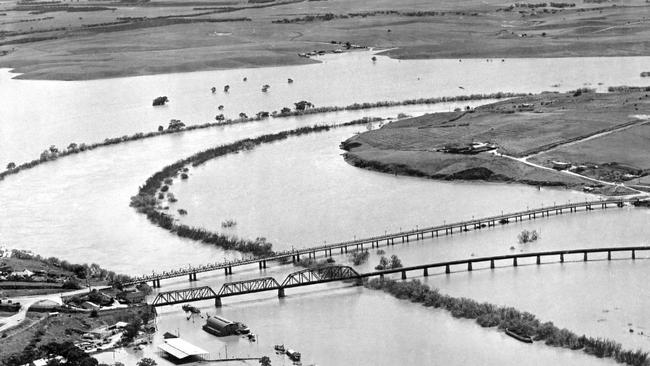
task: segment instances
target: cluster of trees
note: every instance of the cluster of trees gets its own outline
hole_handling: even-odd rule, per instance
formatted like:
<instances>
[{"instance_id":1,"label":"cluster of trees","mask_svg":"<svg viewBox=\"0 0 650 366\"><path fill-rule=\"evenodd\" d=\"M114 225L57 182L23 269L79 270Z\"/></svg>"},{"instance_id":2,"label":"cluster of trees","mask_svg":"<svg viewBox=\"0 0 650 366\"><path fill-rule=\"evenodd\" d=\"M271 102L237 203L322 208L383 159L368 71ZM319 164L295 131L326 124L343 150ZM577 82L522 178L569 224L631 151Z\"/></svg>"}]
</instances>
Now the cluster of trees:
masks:
<instances>
[{"instance_id":1,"label":"cluster of trees","mask_svg":"<svg viewBox=\"0 0 650 366\"><path fill-rule=\"evenodd\" d=\"M89 279L106 280L110 282L115 281L124 281L129 279L128 276L117 274L115 272L107 270L95 263L89 264L73 264L55 257L45 258L41 256L27 251L14 249L12 252L12 257L23 259L34 260L74 273L77 278L82 279Z\"/></svg>"},{"instance_id":2,"label":"cluster of trees","mask_svg":"<svg viewBox=\"0 0 650 366\"><path fill-rule=\"evenodd\" d=\"M416 17L425 17L438 16L453 15L464 16L468 15L475 16L479 13L469 13L461 11L449 11L445 12L437 11L411 11L389 10L374 10L376 11L355 12L344 14L324 13L326 14L307 15L302 17L286 18L272 21L272 23L286 24L297 23L304 23L318 21L330 21L335 19L362 18L378 16L386 16L391 15L395 16Z\"/></svg>"},{"instance_id":3,"label":"cluster of trees","mask_svg":"<svg viewBox=\"0 0 650 366\"><path fill-rule=\"evenodd\" d=\"M359 265L364 263L368 261L369 256L369 252L366 250L356 250L349 255L350 259L354 265Z\"/></svg>"},{"instance_id":4,"label":"cluster of trees","mask_svg":"<svg viewBox=\"0 0 650 366\"><path fill-rule=\"evenodd\" d=\"M620 344L611 340L588 337L584 335L580 336L566 329L560 329L550 322L541 322L532 314L520 311L514 308L501 306L488 303L480 303L474 300L466 298L458 298L442 294L437 289L433 289L417 280L407 281L398 281L387 279L373 279L364 284L369 288L385 291L400 299L408 299L422 304L427 307L440 308L448 311L457 318L475 319L477 323L483 327L497 327L501 329L509 328L520 334L527 334L537 341L544 341L548 346L561 347L576 350L582 349L584 352L595 356L612 358L618 362L636 366L646 366L648 361L648 353L641 351L624 350Z\"/></svg>"},{"instance_id":5,"label":"cluster of trees","mask_svg":"<svg viewBox=\"0 0 650 366\"><path fill-rule=\"evenodd\" d=\"M160 206L157 198L158 192L164 185L165 180L177 176L183 172L187 165L197 166L217 157L245 150L249 150L262 144L283 140L295 136L326 131L336 127L360 124L366 124L370 121L379 120L374 118L364 118L338 125L316 125L309 127L304 127L272 134L263 135L252 139L243 139L230 144L223 145L202 151L165 167L147 179L144 185L140 187L137 195L131 197L131 206L141 213L145 214L150 221L170 231L175 233L179 236L211 244L227 249L231 249L254 254L261 257L273 255L272 244L267 242L265 238L258 238L254 240L243 239L214 232L204 229L176 223L173 217L159 210Z\"/></svg>"},{"instance_id":6,"label":"cluster of trees","mask_svg":"<svg viewBox=\"0 0 650 366\"><path fill-rule=\"evenodd\" d=\"M518 235L518 239L519 243L527 243L536 241L539 237L539 236L536 230L531 231L525 230L524 230L519 234Z\"/></svg>"},{"instance_id":7,"label":"cluster of trees","mask_svg":"<svg viewBox=\"0 0 650 366\"><path fill-rule=\"evenodd\" d=\"M327 258L322 260L318 260L314 258L303 258L293 264L296 266L307 268L314 270L324 268L330 266L336 262L331 256Z\"/></svg>"},{"instance_id":8,"label":"cluster of trees","mask_svg":"<svg viewBox=\"0 0 650 366\"><path fill-rule=\"evenodd\" d=\"M139 132L132 135L126 135L119 137L107 138L102 142L88 144L84 143L71 143L66 150L61 151L53 146L43 152L39 158L22 164L11 162L6 165L6 170L0 173L0 181L9 175L18 173L23 170L32 168L45 162L69 155L110 145L179 132L254 121L258 121L265 117L257 116L251 118L227 119L221 114L216 116L217 121L165 130L163 126L159 126L157 131L152 131L147 133ZM347 106L313 107L293 111L287 107L282 108L280 112L274 110L270 115L274 117L284 117L311 114L333 112L345 110L355 110L404 105L431 104L458 101L486 99L498 99L528 95L524 93L507 93L499 92L491 94L477 94L461 96L413 99L401 101L383 101L372 103L355 103Z\"/></svg>"},{"instance_id":9,"label":"cluster of trees","mask_svg":"<svg viewBox=\"0 0 650 366\"><path fill-rule=\"evenodd\" d=\"M183 129L186 125L181 121L177 119L171 119L170 121L167 129L170 130L179 130Z\"/></svg>"},{"instance_id":10,"label":"cluster of trees","mask_svg":"<svg viewBox=\"0 0 650 366\"><path fill-rule=\"evenodd\" d=\"M98 366L98 361L87 355L84 351L77 347L69 341L59 343L57 342L52 342L42 345L38 348L31 342L22 352L14 354L5 359L3 364L7 366L17 366L27 364L35 360L47 357L51 360L46 364L49 366L68 365L66 366ZM61 360L66 360L65 363Z\"/></svg>"},{"instance_id":11,"label":"cluster of trees","mask_svg":"<svg viewBox=\"0 0 650 366\"><path fill-rule=\"evenodd\" d=\"M390 269L399 268L403 267L401 260L395 255L391 255L390 260L385 257L386 256L381 256L379 263L375 268L377 270L385 270Z\"/></svg>"},{"instance_id":12,"label":"cluster of trees","mask_svg":"<svg viewBox=\"0 0 650 366\"><path fill-rule=\"evenodd\" d=\"M155 106L165 105L165 103L169 101L168 97L166 96L161 96L154 99L152 105Z\"/></svg>"}]
</instances>

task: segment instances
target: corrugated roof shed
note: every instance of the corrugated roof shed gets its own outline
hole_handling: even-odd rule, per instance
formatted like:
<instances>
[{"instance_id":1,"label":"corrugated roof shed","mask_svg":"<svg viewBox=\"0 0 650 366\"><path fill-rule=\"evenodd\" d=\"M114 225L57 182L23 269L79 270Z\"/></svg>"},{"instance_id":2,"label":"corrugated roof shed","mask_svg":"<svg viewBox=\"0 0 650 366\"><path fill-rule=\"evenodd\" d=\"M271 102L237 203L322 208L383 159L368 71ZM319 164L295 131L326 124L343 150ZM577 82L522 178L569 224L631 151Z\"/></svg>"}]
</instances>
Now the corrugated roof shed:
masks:
<instances>
[{"instance_id":1,"label":"corrugated roof shed","mask_svg":"<svg viewBox=\"0 0 650 366\"><path fill-rule=\"evenodd\" d=\"M165 339L165 343L159 345L158 348L170 354L178 359L183 359L192 356L208 356L209 352L186 341L180 338L171 338L166 340Z\"/></svg>"}]
</instances>

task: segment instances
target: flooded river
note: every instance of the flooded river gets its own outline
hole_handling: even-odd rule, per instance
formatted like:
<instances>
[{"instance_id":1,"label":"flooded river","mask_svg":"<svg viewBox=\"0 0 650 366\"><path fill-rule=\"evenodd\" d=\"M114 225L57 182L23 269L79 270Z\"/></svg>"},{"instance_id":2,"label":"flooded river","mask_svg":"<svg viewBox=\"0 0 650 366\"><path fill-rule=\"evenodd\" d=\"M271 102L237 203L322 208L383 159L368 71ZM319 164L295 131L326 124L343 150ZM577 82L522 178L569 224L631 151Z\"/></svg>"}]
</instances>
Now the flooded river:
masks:
<instances>
[{"instance_id":1,"label":"flooded river","mask_svg":"<svg viewBox=\"0 0 650 366\"><path fill-rule=\"evenodd\" d=\"M211 121L222 103L228 116L282 108L304 98L318 106L502 91L565 90L584 86L641 85L639 74L649 58L608 58L520 60L437 60L399 61L381 57L373 66L366 52L326 58L317 65L206 72L73 82L11 80L7 71L0 75L0 96L7 102L0 105L0 163L33 159L45 147L152 130L176 117L190 124ZM540 206L595 197L576 192L511 184L444 182L388 175L354 168L343 161L337 144L366 127L357 126L294 138L214 160L192 170L188 181L172 185L179 202L172 209L188 209L184 222L221 231L220 222L231 218L238 223L230 232L246 239L264 235L279 249L298 248L349 239ZM46 256L57 256L72 262L94 262L118 272L137 274L239 257L235 253L181 239L153 225L127 205L145 179L164 166L197 151L241 139L318 123L344 122L366 116L393 117L400 113L415 115L467 105L468 103L386 108L279 119L195 131L121 144L67 157L9 177L0 183L0 243L9 247L29 249ZM292 291L280 301L274 293L225 300L221 310L209 302L198 303L203 311L247 323L259 337L257 344L236 338L218 339L200 330L204 319L187 320L179 305L161 309L155 344L165 331L176 333L216 355L255 355L272 353L272 344L285 343L303 352L305 362L323 365L470 364L505 365L533 364L597 365L614 363L577 352L522 344L498 332L377 292L339 283ZM527 266L430 276L427 281L444 292L517 307L580 333L616 339L631 348L650 349L649 340L639 333L650 328L650 321L644 312L650 303L642 288L649 268L642 254L639 259ZM642 245L650 233L647 223L650 211L626 207L547 218L381 249L410 265L477 256L565 248ZM156 355L154 346L141 351L124 350L99 356L104 361L118 359L130 364L142 355ZM218 289L225 280L221 272L201 275L192 286L209 285ZM535 244L519 245L516 238L522 229L537 230L542 236ZM282 280L295 267L274 265L261 273ZM227 281L260 276L257 267L237 269ZM163 290L190 286L185 278L163 281ZM163 108L151 108L152 98L167 94L172 102ZM380 257L373 251L368 262L356 270L371 271ZM289 364L288 359L274 356L273 364ZM262 83L272 85L268 94L258 90ZM349 264L345 256L335 256L337 263ZM232 86L228 95L221 91L224 83Z\"/></svg>"},{"instance_id":2,"label":"flooded river","mask_svg":"<svg viewBox=\"0 0 650 366\"><path fill-rule=\"evenodd\" d=\"M511 59L489 61L483 60L424 60L402 61L380 56L375 64L370 61L372 54L366 51L320 57L323 63L310 65L213 71L82 81L50 81L14 80L6 68L0 72L0 98L4 101L0 106L0 166L4 167L9 161L20 162L31 160L52 144L64 149L71 142L98 142L106 138L156 130L159 125L167 126L170 119L180 119L187 124L198 124L212 121L219 112L235 119L243 111L250 116L260 111L274 111L302 100L310 101L317 106L347 105L358 102L489 93L500 91L521 92L561 91L589 86L603 90L612 85L645 85L640 73L646 70L649 57ZM168 96L170 101L165 107L152 107L152 100L159 96ZM260 92L263 84L271 85L267 93ZM223 92L224 85L231 85L228 93ZM288 85L287 78L292 78L295 82ZM210 89L214 86L218 90L214 95ZM216 109L220 105L224 106L223 112Z\"/></svg>"}]
</instances>

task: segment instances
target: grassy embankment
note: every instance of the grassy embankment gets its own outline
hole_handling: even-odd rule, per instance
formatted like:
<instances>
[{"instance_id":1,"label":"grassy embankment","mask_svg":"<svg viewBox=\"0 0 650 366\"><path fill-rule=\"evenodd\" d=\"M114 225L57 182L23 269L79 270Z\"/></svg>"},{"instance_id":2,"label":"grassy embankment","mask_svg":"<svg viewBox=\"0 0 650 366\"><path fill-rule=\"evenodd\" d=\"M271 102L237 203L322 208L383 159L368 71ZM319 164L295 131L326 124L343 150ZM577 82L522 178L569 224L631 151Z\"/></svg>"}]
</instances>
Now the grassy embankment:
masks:
<instances>
[{"instance_id":1,"label":"grassy embankment","mask_svg":"<svg viewBox=\"0 0 650 366\"><path fill-rule=\"evenodd\" d=\"M650 6L642 0L632 0L623 5L615 3L569 2L562 4L547 3L543 6L525 7L504 6L500 1L423 2L378 0L371 3L337 1L273 1L257 4L239 0L226 3L205 1L182 2L164 1L135 2L83 1L72 4L41 4L17 7L17 0L0 5L2 16L0 30L5 36L0 47L0 66L15 68L21 78L79 80L122 76L205 70L313 63L318 61L296 55L307 51L343 49L346 42L364 46L389 49L385 54L398 58L487 58L648 55L650 30L646 27Z\"/></svg>"},{"instance_id":2,"label":"grassy embankment","mask_svg":"<svg viewBox=\"0 0 650 366\"><path fill-rule=\"evenodd\" d=\"M56 160L66 156L117 144L145 139L163 135L173 134L202 129L264 120L262 113L268 112L261 112L253 117L245 117L201 124L197 124L176 128L169 128L145 133L139 132L132 135L127 135L119 137L107 138L102 142L92 143L72 143L65 149L49 149L44 151L39 158L28 162L17 164L12 162L8 164L6 170L0 172L0 181L6 177L34 167L46 162ZM509 98L524 95L520 93L499 92L490 94L477 94L446 97L438 97L411 99L400 101L386 101L355 103L345 106L331 106L317 107L300 110L286 107L281 110L270 113L274 118L278 118L334 112L348 110L358 110L405 105L417 105L476 100Z\"/></svg>"},{"instance_id":3,"label":"grassy embankment","mask_svg":"<svg viewBox=\"0 0 650 366\"><path fill-rule=\"evenodd\" d=\"M14 297L63 292L78 289L87 284L92 286L105 285L124 280L128 277L103 268L97 264L73 264L55 257L46 258L25 251L13 250L10 258L0 258L0 272L7 273L7 280L0 282L0 297ZM13 277L9 274L13 272L20 272L27 270L34 272L34 276L25 278L18 276Z\"/></svg>"},{"instance_id":4,"label":"grassy embankment","mask_svg":"<svg viewBox=\"0 0 650 366\"><path fill-rule=\"evenodd\" d=\"M650 170L650 162L645 141L650 137L647 118L642 118L650 108L650 100L646 89L601 94L589 92L571 93L542 93L481 106L470 112L437 113L391 123L378 130L364 132L345 141L342 146L348 151L344 158L353 165L389 173L412 175L449 180L457 179L517 182L541 186L563 186L571 188L595 186L597 193L622 193L615 188L551 169L554 160L572 163L576 168L576 172L597 179L620 181L636 176L646 176ZM485 152L473 155L444 153L438 150L446 146L469 144L473 142L487 142L497 144L499 153L521 158L526 157L546 168L528 165L519 161ZM620 172L613 175L612 170Z\"/></svg>"},{"instance_id":5,"label":"grassy embankment","mask_svg":"<svg viewBox=\"0 0 650 366\"><path fill-rule=\"evenodd\" d=\"M162 204L166 198L170 198L168 191L173 178L183 174L188 165L195 167L200 165L211 159L245 150L250 150L262 144L274 142L301 135L328 131L333 128L363 124L382 120L377 118L365 118L336 125L317 125L310 127L304 127L272 134L263 135L258 137L245 139L199 152L165 167L148 178L144 185L140 187L138 194L131 198L131 206L141 213L145 214L151 222L179 236L217 246L229 250L236 250L243 253L251 253L257 256L262 257L273 255L272 244L267 242L265 238L257 238L253 240L239 238L201 228L176 223L174 217L164 211Z\"/></svg>"},{"instance_id":6,"label":"grassy embankment","mask_svg":"<svg viewBox=\"0 0 650 366\"><path fill-rule=\"evenodd\" d=\"M560 329L551 322L541 322L532 314L509 307L500 306L488 303L480 303L474 300L466 298L458 298L442 294L437 289L433 289L417 280L405 281L397 281L389 279L373 279L366 282L365 286L372 289L382 290L400 299L407 299L425 306L448 311L457 318L475 319L478 324L483 327L496 327L500 330L510 329L518 333L531 336L535 341L542 342L549 346L567 348L573 350L582 350L586 353L601 358L612 358L618 362L636 366L648 366L648 353L640 350L634 351L623 349L621 344L612 340L588 337L584 335L580 336L566 329Z\"/></svg>"}]
</instances>

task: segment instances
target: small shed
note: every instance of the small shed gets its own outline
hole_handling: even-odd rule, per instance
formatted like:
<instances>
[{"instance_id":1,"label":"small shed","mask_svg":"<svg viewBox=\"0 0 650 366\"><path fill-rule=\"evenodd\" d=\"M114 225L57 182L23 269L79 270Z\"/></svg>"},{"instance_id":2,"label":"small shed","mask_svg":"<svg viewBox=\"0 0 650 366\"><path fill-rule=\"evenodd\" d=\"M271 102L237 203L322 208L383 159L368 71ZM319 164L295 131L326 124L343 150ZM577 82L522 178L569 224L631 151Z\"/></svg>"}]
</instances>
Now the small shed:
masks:
<instances>
[{"instance_id":1,"label":"small shed","mask_svg":"<svg viewBox=\"0 0 650 366\"><path fill-rule=\"evenodd\" d=\"M184 340L180 338L170 338L165 340L165 343L159 345L158 348L171 357L176 360L186 360L188 361L192 358L204 359L209 356L209 352Z\"/></svg>"}]
</instances>

